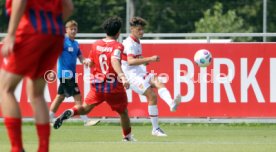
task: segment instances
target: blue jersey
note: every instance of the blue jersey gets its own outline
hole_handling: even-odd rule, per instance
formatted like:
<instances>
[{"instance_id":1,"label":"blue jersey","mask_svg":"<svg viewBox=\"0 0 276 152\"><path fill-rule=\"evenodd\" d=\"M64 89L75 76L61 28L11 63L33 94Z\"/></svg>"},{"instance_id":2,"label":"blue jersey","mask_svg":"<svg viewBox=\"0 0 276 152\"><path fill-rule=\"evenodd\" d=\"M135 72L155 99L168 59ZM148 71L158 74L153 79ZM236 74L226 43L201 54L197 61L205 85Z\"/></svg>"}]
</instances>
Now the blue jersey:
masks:
<instances>
[{"instance_id":1,"label":"blue jersey","mask_svg":"<svg viewBox=\"0 0 276 152\"><path fill-rule=\"evenodd\" d=\"M77 59L81 54L81 53L78 42L74 40L71 40L67 35L64 40L64 47L62 53L59 58L58 61L58 78L73 78L75 77L76 69L76 65Z\"/></svg>"}]
</instances>

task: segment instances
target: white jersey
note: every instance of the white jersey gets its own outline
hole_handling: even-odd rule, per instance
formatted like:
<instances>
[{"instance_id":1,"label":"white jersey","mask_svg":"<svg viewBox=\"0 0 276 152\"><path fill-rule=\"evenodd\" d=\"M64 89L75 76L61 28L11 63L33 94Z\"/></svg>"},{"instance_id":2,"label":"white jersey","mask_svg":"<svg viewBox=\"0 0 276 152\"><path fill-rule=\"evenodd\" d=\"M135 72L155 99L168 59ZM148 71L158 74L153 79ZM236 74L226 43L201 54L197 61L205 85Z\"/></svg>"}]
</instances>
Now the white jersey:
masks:
<instances>
[{"instance_id":1,"label":"white jersey","mask_svg":"<svg viewBox=\"0 0 276 152\"><path fill-rule=\"evenodd\" d=\"M149 83L151 78L153 78L154 75L152 74L148 74L146 70L146 66L144 65L136 65L132 66L128 65L127 58L129 56L131 56L135 58L139 58L142 57L142 48L140 43L139 40L136 39L131 36L129 36L123 41L124 49L122 57L122 69L125 74L126 75L128 80L130 83L130 88L134 91L139 94L144 94L144 92L152 85Z\"/></svg>"},{"instance_id":2,"label":"white jersey","mask_svg":"<svg viewBox=\"0 0 276 152\"><path fill-rule=\"evenodd\" d=\"M122 68L123 72L127 75L131 75L135 74L144 75L147 73L146 68L144 65L136 65L132 66L128 65L127 61L127 57L130 56L135 57L133 58L138 58L142 57L142 48L140 42L131 36L128 36L123 42L124 47L123 56L125 56L122 60Z\"/></svg>"}]
</instances>

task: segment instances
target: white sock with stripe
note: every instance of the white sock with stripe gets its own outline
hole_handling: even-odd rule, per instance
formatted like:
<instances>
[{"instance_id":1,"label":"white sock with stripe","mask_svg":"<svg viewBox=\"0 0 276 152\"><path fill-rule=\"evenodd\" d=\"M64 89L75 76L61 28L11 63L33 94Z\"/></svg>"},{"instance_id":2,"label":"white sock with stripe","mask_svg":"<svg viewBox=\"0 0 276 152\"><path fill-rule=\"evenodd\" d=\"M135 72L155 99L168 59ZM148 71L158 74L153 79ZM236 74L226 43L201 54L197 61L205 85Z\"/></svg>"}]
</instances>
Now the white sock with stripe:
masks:
<instances>
[{"instance_id":1,"label":"white sock with stripe","mask_svg":"<svg viewBox=\"0 0 276 152\"><path fill-rule=\"evenodd\" d=\"M157 105L149 105L148 107L148 111L151 121L153 129L153 130L157 130L155 129L159 128L158 119L158 110Z\"/></svg>"}]
</instances>

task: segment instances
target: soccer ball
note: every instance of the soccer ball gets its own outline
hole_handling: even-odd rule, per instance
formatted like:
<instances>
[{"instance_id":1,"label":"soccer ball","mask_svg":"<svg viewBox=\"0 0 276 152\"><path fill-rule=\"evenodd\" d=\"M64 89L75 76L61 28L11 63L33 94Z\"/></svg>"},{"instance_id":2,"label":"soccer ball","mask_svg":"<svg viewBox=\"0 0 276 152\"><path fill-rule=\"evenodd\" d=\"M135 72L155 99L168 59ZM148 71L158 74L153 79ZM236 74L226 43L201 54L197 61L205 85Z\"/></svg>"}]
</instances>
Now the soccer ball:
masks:
<instances>
[{"instance_id":1,"label":"soccer ball","mask_svg":"<svg viewBox=\"0 0 276 152\"><path fill-rule=\"evenodd\" d=\"M194 62L200 67L206 67L211 63L212 57L211 53L207 50L205 49L201 49L197 51L194 56Z\"/></svg>"}]
</instances>

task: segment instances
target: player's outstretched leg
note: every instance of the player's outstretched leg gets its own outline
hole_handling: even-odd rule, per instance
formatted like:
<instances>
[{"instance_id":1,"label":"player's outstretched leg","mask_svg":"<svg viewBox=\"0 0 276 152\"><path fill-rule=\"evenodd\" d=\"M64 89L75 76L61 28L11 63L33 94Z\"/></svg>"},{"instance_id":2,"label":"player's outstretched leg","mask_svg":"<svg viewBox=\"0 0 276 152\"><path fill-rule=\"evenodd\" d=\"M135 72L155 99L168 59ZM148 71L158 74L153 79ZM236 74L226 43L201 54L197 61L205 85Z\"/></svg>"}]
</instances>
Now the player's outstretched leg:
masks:
<instances>
[{"instance_id":1,"label":"player's outstretched leg","mask_svg":"<svg viewBox=\"0 0 276 152\"><path fill-rule=\"evenodd\" d=\"M55 121L53 126L55 130L56 129L57 129L61 127L63 122L63 121L68 119L72 116L73 112L71 110L68 110L64 111L64 113L58 117Z\"/></svg>"},{"instance_id":2,"label":"player's outstretched leg","mask_svg":"<svg viewBox=\"0 0 276 152\"><path fill-rule=\"evenodd\" d=\"M176 111L178 106L180 105L181 99L181 94L177 95L175 99L172 99L171 95L169 91L164 85L164 84L159 81L158 78L154 77L154 80L156 80L152 82L158 89L158 93L161 99L163 100L169 105L170 109L171 112L175 112Z\"/></svg>"},{"instance_id":3,"label":"player's outstretched leg","mask_svg":"<svg viewBox=\"0 0 276 152\"><path fill-rule=\"evenodd\" d=\"M180 105L181 101L181 96L179 93L173 101L172 105L170 106L170 110L171 112L175 112L176 111L178 106Z\"/></svg>"}]
</instances>

